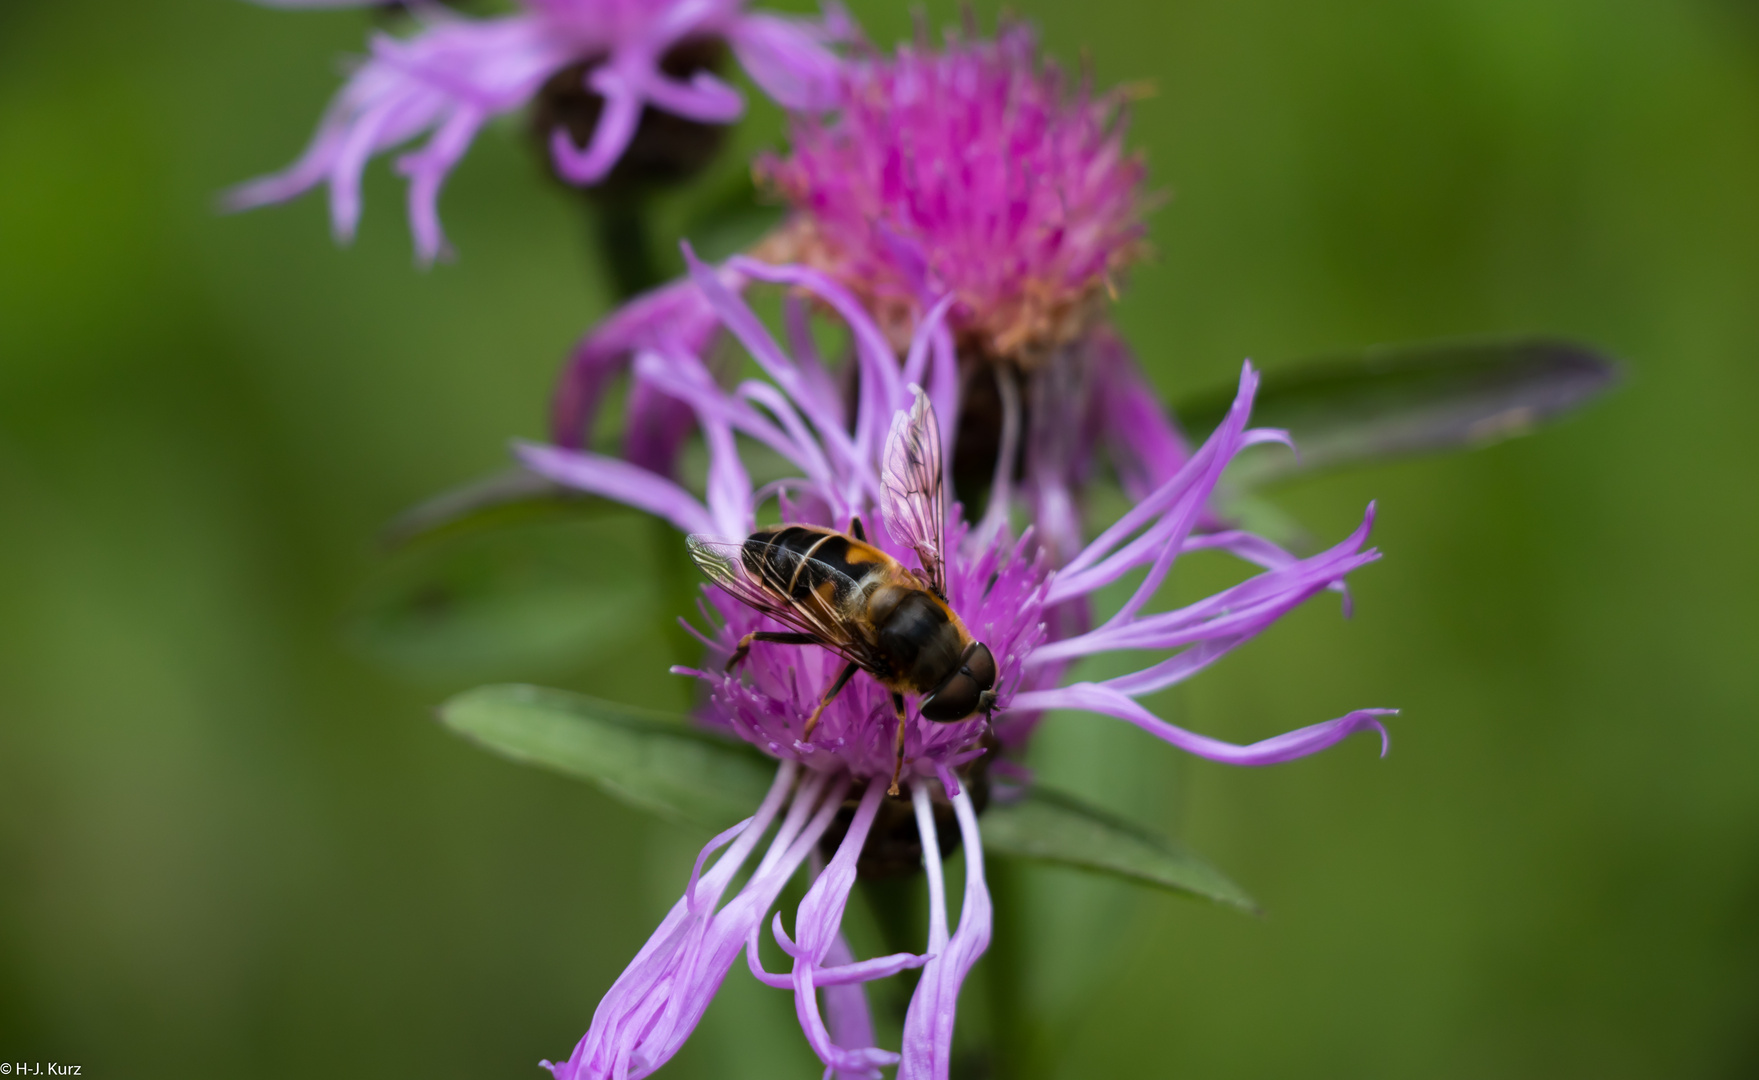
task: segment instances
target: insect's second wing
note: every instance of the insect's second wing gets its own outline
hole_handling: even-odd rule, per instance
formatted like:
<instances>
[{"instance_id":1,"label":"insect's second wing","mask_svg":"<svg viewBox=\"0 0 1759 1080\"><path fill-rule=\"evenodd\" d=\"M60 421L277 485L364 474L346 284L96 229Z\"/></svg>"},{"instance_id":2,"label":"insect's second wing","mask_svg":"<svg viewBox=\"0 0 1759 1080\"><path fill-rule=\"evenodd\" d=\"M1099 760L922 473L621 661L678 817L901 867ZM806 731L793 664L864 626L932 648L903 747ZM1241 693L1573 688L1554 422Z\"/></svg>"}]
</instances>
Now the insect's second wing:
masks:
<instances>
[{"instance_id":1,"label":"insect's second wing","mask_svg":"<svg viewBox=\"0 0 1759 1080\"><path fill-rule=\"evenodd\" d=\"M893 538L915 550L934 592L945 599L943 466L939 427L927 395L913 385L916 398L909 412L896 414L886 443L881 478L885 524Z\"/></svg>"},{"instance_id":2,"label":"insect's second wing","mask_svg":"<svg viewBox=\"0 0 1759 1080\"><path fill-rule=\"evenodd\" d=\"M857 633L842 608L843 603L860 594L860 584L830 564L806 557L789 548L755 539L732 540L693 534L686 539L692 559L723 590L749 606L802 633L810 634L824 646L871 671L878 665L872 646Z\"/></svg>"}]
</instances>

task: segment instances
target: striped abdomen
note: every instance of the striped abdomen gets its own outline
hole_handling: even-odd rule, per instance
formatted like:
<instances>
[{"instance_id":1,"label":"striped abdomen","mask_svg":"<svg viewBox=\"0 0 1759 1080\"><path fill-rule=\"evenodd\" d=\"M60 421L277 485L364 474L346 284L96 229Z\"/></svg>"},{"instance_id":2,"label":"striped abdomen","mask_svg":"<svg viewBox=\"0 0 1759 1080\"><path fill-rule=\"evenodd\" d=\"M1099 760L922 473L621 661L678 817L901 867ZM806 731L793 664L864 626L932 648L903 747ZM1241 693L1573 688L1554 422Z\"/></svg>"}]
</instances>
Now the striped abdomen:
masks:
<instances>
[{"instance_id":1,"label":"striped abdomen","mask_svg":"<svg viewBox=\"0 0 1759 1080\"><path fill-rule=\"evenodd\" d=\"M957 669L969 637L944 603L921 586L910 572L889 555L859 540L827 529L797 525L753 534L746 540L741 554L747 570L776 592L799 604L816 594L826 606L840 614L848 629L866 643L871 660L870 672L896 689L930 693Z\"/></svg>"},{"instance_id":2,"label":"striped abdomen","mask_svg":"<svg viewBox=\"0 0 1759 1080\"><path fill-rule=\"evenodd\" d=\"M824 529L798 525L754 533L744 542L742 556L747 570L779 594L799 603L815 592L841 610L862 599L861 583L873 570L886 568L893 560L883 552L843 534Z\"/></svg>"}]
</instances>

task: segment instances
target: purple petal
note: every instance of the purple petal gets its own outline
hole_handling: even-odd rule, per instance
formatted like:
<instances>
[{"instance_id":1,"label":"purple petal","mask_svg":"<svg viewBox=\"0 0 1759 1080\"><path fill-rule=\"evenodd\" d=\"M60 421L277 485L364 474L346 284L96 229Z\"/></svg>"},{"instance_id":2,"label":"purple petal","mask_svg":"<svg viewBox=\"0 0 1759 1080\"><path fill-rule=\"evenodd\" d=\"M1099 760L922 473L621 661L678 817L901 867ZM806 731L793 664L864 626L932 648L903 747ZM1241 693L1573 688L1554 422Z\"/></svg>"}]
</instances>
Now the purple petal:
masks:
<instances>
[{"instance_id":1,"label":"purple petal","mask_svg":"<svg viewBox=\"0 0 1759 1080\"><path fill-rule=\"evenodd\" d=\"M360 216L360 176L369 158L436 128L434 140L403 163L412 180L409 211L420 257L431 262L444 248L434 204L441 186L486 119L522 107L552 73L571 62L576 44L553 35L546 20L524 15L491 19L445 18L403 41L381 35L373 39L370 58L358 67L331 103L310 144L294 164L282 172L243 184L225 195L226 205L235 210L283 201L326 181L330 184L333 230L344 241L353 236Z\"/></svg>"},{"instance_id":2,"label":"purple petal","mask_svg":"<svg viewBox=\"0 0 1759 1080\"><path fill-rule=\"evenodd\" d=\"M1377 550L1361 550L1374 521L1374 507L1371 503L1359 528L1338 545L1305 560L1289 558L1280 566L1205 599L1173 611L1107 622L1097 629L1058 640L1036 650L1028 663L1036 666L1112 650L1176 648L1206 639L1228 639L1231 647L1252 636L1313 595L1340 582L1346 574L1379 558ZM1106 681L1131 693L1145 693L1169 684L1148 675L1158 668Z\"/></svg>"},{"instance_id":3,"label":"purple petal","mask_svg":"<svg viewBox=\"0 0 1759 1080\"><path fill-rule=\"evenodd\" d=\"M938 893L941 889L934 824L926 784L914 784L912 790L931 888L930 951L935 954L924 968L906 1016L898 1080L948 1080L958 994L968 972L990 943L992 912L984 876L982 844L969 794L963 791L953 799L967 861L965 889L958 928L950 938L946 938L945 916Z\"/></svg>"},{"instance_id":4,"label":"purple petal","mask_svg":"<svg viewBox=\"0 0 1759 1080\"><path fill-rule=\"evenodd\" d=\"M822 272L803 266L775 266L737 255L728 262L729 267L759 280L804 288L814 293L841 316L854 336L860 371L860 400L856 426L855 445L862 460L868 460L890 423L892 412L908 405L897 360L888 341L861 304L853 295Z\"/></svg>"},{"instance_id":5,"label":"purple petal","mask_svg":"<svg viewBox=\"0 0 1759 1080\"><path fill-rule=\"evenodd\" d=\"M846 779L833 781L813 774L798 789L762 860L738 893L717 911L716 905L789 793L796 767L785 763L760 812L715 865L682 897L598 1006L591 1026L566 1063L545 1065L558 1080L607 1080L611 1077L648 1077L672 1057L694 1029L734 961L779 894L834 819L849 785Z\"/></svg>"},{"instance_id":6,"label":"purple petal","mask_svg":"<svg viewBox=\"0 0 1759 1080\"><path fill-rule=\"evenodd\" d=\"M834 108L840 99L842 62L818 41L811 32L796 21L774 15L758 13L745 16L736 23L728 37L741 65L762 90L786 109L796 112L815 112Z\"/></svg>"},{"instance_id":7,"label":"purple petal","mask_svg":"<svg viewBox=\"0 0 1759 1080\"><path fill-rule=\"evenodd\" d=\"M823 997L826 1020L832 1041L840 1048L851 1049L874 1046L877 1041L864 987L858 981L832 982L840 977L853 975L856 967L851 949L843 935L838 933L825 957L826 967L819 972L818 981ZM837 1072L837 1080L870 1080L881 1075L876 1071L844 1071ZM910 956L911 966L918 966L923 962L921 958ZM905 969L901 967L885 973L889 975Z\"/></svg>"},{"instance_id":8,"label":"purple petal","mask_svg":"<svg viewBox=\"0 0 1759 1080\"><path fill-rule=\"evenodd\" d=\"M682 246L692 278L727 330L740 340L750 354L811 421L825 445L852 482L843 495L849 502L859 498L861 490L878 490L870 461L841 427L841 418L819 407L802 374L744 300L724 284L711 268L697 259L687 243ZM768 281L767 273L776 269L750 260L736 258L727 264L734 272Z\"/></svg>"},{"instance_id":9,"label":"purple petal","mask_svg":"<svg viewBox=\"0 0 1759 1080\"><path fill-rule=\"evenodd\" d=\"M923 384L929 358L933 345L945 323L946 315L956 301L956 297L948 293L934 303L916 327L903 369L902 380L906 385Z\"/></svg>"},{"instance_id":10,"label":"purple petal","mask_svg":"<svg viewBox=\"0 0 1759 1080\"><path fill-rule=\"evenodd\" d=\"M642 72L639 88L646 101L668 112L704 123L729 124L739 119L744 110L744 101L733 88L708 71L698 71L688 83L667 77L657 70Z\"/></svg>"},{"instance_id":11,"label":"purple petal","mask_svg":"<svg viewBox=\"0 0 1759 1080\"><path fill-rule=\"evenodd\" d=\"M1380 733L1383 757L1391 743L1380 718L1398 714L1396 709L1359 709L1339 718L1302 728L1249 745L1241 746L1193 733L1156 717L1141 704L1117 689L1095 683L1081 683L1058 689L1026 692L1016 696L1012 707L1032 710L1075 709L1116 716L1186 751L1208 759L1233 765L1254 766L1282 763L1320 751L1361 730L1372 729Z\"/></svg>"},{"instance_id":12,"label":"purple petal","mask_svg":"<svg viewBox=\"0 0 1759 1080\"><path fill-rule=\"evenodd\" d=\"M1125 343L1108 327L1101 327L1089 336L1088 361L1094 382L1094 407L1097 414L1096 428L1109 445L1115 469L1126 494L1138 501L1169 480L1190 455L1189 447L1138 368Z\"/></svg>"},{"instance_id":13,"label":"purple petal","mask_svg":"<svg viewBox=\"0 0 1759 1080\"><path fill-rule=\"evenodd\" d=\"M843 953L839 954L835 945L827 955L823 966L815 968L814 982L820 989L850 986L880 979L921 967L931 957L910 953L898 953L854 962L845 941L842 945ZM758 931L755 927L747 939L747 957L749 970L759 982L776 989L793 990L795 983L793 973L772 973L763 968L759 953ZM779 911L773 926L773 934L786 953L793 955L800 950L781 929ZM871 1041L857 1043L835 1036L836 1021L833 1016L828 1023L838 1044L845 1047L870 1045ZM689 669L674 669L687 674Z\"/></svg>"},{"instance_id":14,"label":"purple petal","mask_svg":"<svg viewBox=\"0 0 1759 1080\"><path fill-rule=\"evenodd\" d=\"M578 344L564 369L552 405L552 437L558 446L578 450L590 442L594 413L607 384L637 350L648 348L699 355L706 351L718 327L715 314L694 282L685 278L639 296L617 310ZM741 288L743 282L733 279L728 287Z\"/></svg>"},{"instance_id":15,"label":"purple petal","mask_svg":"<svg viewBox=\"0 0 1759 1080\"><path fill-rule=\"evenodd\" d=\"M574 184L589 185L600 181L616 163L634 136L644 104L635 88L624 79L601 67L591 80L592 89L603 98L603 107L589 144L583 151L575 147L566 128L560 127L552 132L550 145L552 160L559 174Z\"/></svg>"},{"instance_id":16,"label":"purple petal","mask_svg":"<svg viewBox=\"0 0 1759 1080\"><path fill-rule=\"evenodd\" d=\"M639 378L632 381L626 408L627 419L623 450L624 456L629 462L662 476L673 474L678 453L696 424L696 415L689 405L659 388L653 381Z\"/></svg>"},{"instance_id":17,"label":"purple petal","mask_svg":"<svg viewBox=\"0 0 1759 1080\"><path fill-rule=\"evenodd\" d=\"M822 1062L837 1071L867 1076L880 1066L896 1064L898 1055L867 1045L847 1048L834 1041L819 1012L816 977L839 936L842 919L856 876L856 863L885 791L878 782L869 782L845 836L828 865L820 873L800 905L796 921L797 942L791 951L795 958L793 977L797 1014L808 1041Z\"/></svg>"},{"instance_id":18,"label":"purple petal","mask_svg":"<svg viewBox=\"0 0 1759 1080\"><path fill-rule=\"evenodd\" d=\"M1189 532L1234 451L1238 449L1259 381L1250 363L1243 366L1239 392L1224 422L1174 475L1104 531L1058 573L1046 601L1053 604L1085 594L1116 579L1143 562L1159 559L1171 539L1176 547ZM1146 526L1146 532L1126 544L1125 538Z\"/></svg>"},{"instance_id":19,"label":"purple petal","mask_svg":"<svg viewBox=\"0 0 1759 1080\"><path fill-rule=\"evenodd\" d=\"M527 443L514 443L515 453L528 468L557 482L602 496L664 518L684 532L716 532L715 520L699 500L670 480L615 458Z\"/></svg>"},{"instance_id":20,"label":"purple petal","mask_svg":"<svg viewBox=\"0 0 1759 1080\"><path fill-rule=\"evenodd\" d=\"M790 348L812 402L840 427L844 423L842 397L825 364L812 334L809 309L798 294L788 293L784 298L784 315Z\"/></svg>"},{"instance_id":21,"label":"purple petal","mask_svg":"<svg viewBox=\"0 0 1759 1080\"><path fill-rule=\"evenodd\" d=\"M486 117L481 110L462 106L448 118L422 151L404 156L399 162L398 171L409 178L409 214L419 259L430 264L444 253L446 246L437 211L437 198L443 182L470 144Z\"/></svg>"},{"instance_id":22,"label":"purple petal","mask_svg":"<svg viewBox=\"0 0 1759 1080\"><path fill-rule=\"evenodd\" d=\"M749 534L755 527L751 480L740 457L730 425L699 415L709 455L706 500L715 533L721 536L739 537Z\"/></svg>"}]
</instances>

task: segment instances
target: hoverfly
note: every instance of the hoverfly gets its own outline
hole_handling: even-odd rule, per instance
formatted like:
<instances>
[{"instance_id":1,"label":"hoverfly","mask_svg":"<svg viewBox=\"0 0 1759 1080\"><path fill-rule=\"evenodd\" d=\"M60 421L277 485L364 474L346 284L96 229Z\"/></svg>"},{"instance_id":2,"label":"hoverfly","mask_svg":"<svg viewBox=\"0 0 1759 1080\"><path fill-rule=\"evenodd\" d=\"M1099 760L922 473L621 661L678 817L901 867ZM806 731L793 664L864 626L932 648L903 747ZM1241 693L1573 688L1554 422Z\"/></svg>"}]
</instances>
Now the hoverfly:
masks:
<instances>
[{"instance_id":1,"label":"hoverfly","mask_svg":"<svg viewBox=\"0 0 1759 1080\"><path fill-rule=\"evenodd\" d=\"M741 541L692 535L687 539L692 558L717 585L740 601L790 627L790 631L757 631L742 636L725 667L730 672L746 657L752 642L823 646L848 661L807 720L800 739L808 742L822 714L858 671L865 671L888 689L897 722L895 765L889 794L898 795L906 732L905 693L919 694L918 710L926 720L944 723L963 721L981 712L987 718L995 706L997 670L991 650L974 638L946 599L943 472L939 429L928 397L919 390L911 411L895 417L886 446L881 477L882 503L887 529L917 555L922 570L913 570L869 542L859 518L852 519L850 534L816 526L788 525L756 532Z\"/></svg>"}]
</instances>

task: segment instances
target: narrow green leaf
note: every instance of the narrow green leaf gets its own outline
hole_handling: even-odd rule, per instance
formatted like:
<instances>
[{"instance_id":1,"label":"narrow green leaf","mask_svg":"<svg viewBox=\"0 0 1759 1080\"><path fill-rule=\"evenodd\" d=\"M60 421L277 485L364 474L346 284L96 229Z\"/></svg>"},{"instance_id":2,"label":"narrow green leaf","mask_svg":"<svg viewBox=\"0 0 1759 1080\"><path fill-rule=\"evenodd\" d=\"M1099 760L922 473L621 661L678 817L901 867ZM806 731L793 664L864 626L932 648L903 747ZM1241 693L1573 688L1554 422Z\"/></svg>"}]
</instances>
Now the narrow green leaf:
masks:
<instances>
[{"instance_id":1,"label":"narrow green leaf","mask_svg":"<svg viewBox=\"0 0 1759 1080\"><path fill-rule=\"evenodd\" d=\"M1264 375L1252 417L1253 426L1288 429L1300 450L1299 461L1284 448L1264 447L1246 453L1229 475L1237 483L1259 483L1291 474L1451 447L1480 445L1523 434L1603 392L1617 380L1616 364L1585 346L1557 340L1523 339L1405 344L1378 347L1354 356L1318 359L1274 367ZM1208 434L1220 421L1235 393L1230 385L1175 407L1181 422L1195 438Z\"/></svg>"},{"instance_id":2,"label":"narrow green leaf","mask_svg":"<svg viewBox=\"0 0 1759 1080\"><path fill-rule=\"evenodd\" d=\"M656 629L676 616L661 618L661 553L652 542L647 518L622 510L596 517L527 521L439 536L392 551L365 584L351 611L347 634L354 645L379 662L412 675L446 680L530 677L571 668L584 657L599 655L639 638L651 643Z\"/></svg>"},{"instance_id":3,"label":"narrow green leaf","mask_svg":"<svg viewBox=\"0 0 1759 1080\"><path fill-rule=\"evenodd\" d=\"M1174 841L1085 804L1067 795L1036 786L1017 802L992 804L982 818L981 826L985 851L1120 876L1132 881L1215 901L1255 914L1260 912L1255 901L1220 871Z\"/></svg>"},{"instance_id":4,"label":"narrow green leaf","mask_svg":"<svg viewBox=\"0 0 1759 1080\"><path fill-rule=\"evenodd\" d=\"M481 686L454 697L439 708L440 722L458 734L512 761L544 767L594 784L625 803L670 819L696 824L718 831L754 814L773 781L777 766L744 744L721 739L691 726L685 718L624 706L564 691L519 684Z\"/></svg>"},{"instance_id":5,"label":"narrow green leaf","mask_svg":"<svg viewBox=\"0 0 1759 1080\"><path fill-rule=\"evenodd\" d=\"M505 470L445 491L401 513L380 531L381 545L393 551L415 542L449 536L482 527L518 524L533 520L591 516L613 510L615 504L562 485L515 465Z\"/></svg>"}]
</instances>

